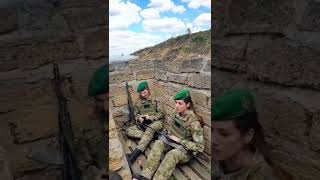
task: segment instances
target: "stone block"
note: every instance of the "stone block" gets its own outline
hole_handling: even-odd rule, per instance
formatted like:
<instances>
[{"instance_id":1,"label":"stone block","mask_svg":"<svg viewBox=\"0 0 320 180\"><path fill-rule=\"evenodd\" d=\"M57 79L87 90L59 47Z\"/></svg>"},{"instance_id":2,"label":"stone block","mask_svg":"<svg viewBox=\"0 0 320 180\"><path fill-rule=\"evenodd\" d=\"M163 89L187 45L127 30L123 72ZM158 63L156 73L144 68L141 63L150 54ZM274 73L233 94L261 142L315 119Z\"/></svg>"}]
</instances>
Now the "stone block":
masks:
<instances>
[{"instance_id":1,"label":"stone block","mask_svg":"<svg viewBox=\"0 0 320 180\"><path fill-rule=\"evenodd\" d=\"M245 57L249 39L249 36L245 35L244 36L230 37L223 38L215 40L215 53L214 51L215 57L214 55L215 60L212 63L213 66L219 68L228 69L228 70L241 72L246 70L248 62Z\"/></svg>"},{"instance_id":2,"label":"stone block","mask_svg":"<svg viewBox=\"0 0 320 180\"><path fill-rule=\"evenodd\" d=\"M190 94L194 104L196 107L200 106L204 108L209 108L208 106L208 102L211 96L211 95L210 91L198 90L191 90Z\"/></svg>"},{"instance_id":3,"label":"stone block","mask_svg":"<svg viewBox=\"0 0 320 180\"><path fill-rule=\"evenodd\" d=\"M206 72L211 72L211 67L212 63L211 65L211 60L208 60L205 65L204 70Z\"/></svg>"},{"instance_id":4,"label":"stone block","mask_svg":"<svg viewBox=\"0 0 320 180\"><path fill-rule=\"evenodd\" d=\"M11 132L14 137L14 142L19 144L33 141L47 137L53 136L57 133L58 129L57 112L56 105L38 106L34 106L17 111L20 117L11 120L9 124Z\"/></svg>"},{"instance_id":5,"label":"stone block","mask_svg":"<svg viewBox=\"0 0 320 180\"><path fill-rule=\"evenodd\" d=\"M64 12L63 12L65 19L73 30L78 31L82 29L95 27L98 26L102 26L106 25L107 21L107 17L105 13L106 9L102 7L72 7L70 8L64 9Z\"/></svg>"},{"instance_id":6,"label":"stone block","mask_svg":"<svg viewBox=\"0 0 320 180\"><path fill-rule=\"evenodd\" d=\"M211 86L211 74L189 74L188 79L188 85L192 87L204 89L209 89L211 88L210 84Z\"/></svg>"},{"instance_id":7,"label":"stone block","mask_svg":"<svg viewBox=\"0 0 320 180\"><path fill-rule=\"evenodd\" d=\"M126 105L128 101L127 100L127 95L118 95L120 96L115 96L112 98L113 106L116 107L122 106Z\"/></svg>"},{"instance_id":8,"label":"stone block","mask_svg":"<svg viewBox=\"0 0 320 180\"><path fill-rule=\"evenodd\" d=\"M309 1L304 13L304 14L299 25L298 26L300 30L316 32L319 32L320 30L320 2L313 0L314 1Z\"/></svg>"},{"instance_id":9,"label":"stone block","mask_svg":"<svg viewBox=\"0 0 320 180\"><path fill-rule=\"evenodd\" d=\"M142 80L153 79L154 77L154 71L152 70L147 69L149 70L141 70L136 72L137 81L138 80Z\"/></svg>"},{"instance_id":10,"label":"stone block","mask_svg":"<svg viewBox=\"0 0 320 180\"><path fill-rule=\"evenodd\" d=\"M154 67L154 65L153 61L151 61L143 62L143 63L139 61L129 61L129 66L132 71L136 71L146 69L153 69Z\"/></svg>"},{"instance_id":11,"label":"stone block","mask_svg":"<svg viewBox=\"0 0 320 180\"><path fill-rule=\"evenodd\" d=\"M71 37L61 37L61 39L52 42L47 38L36 39L31 42L30 39L21 39L10 46L1 48L0 53L0 60L1 58L0 64L1 66L0 71L4 71L18 68L27 69L34 69L52 62L57 61L75 59L80 56L80 50L76 41Z\"/></svg>"},{"instance_id":12,"label":"stone block","mask_svg":"<svg viewBox=\"0 0 320 180\"><path fill-rule=\"evenodd\" d=\"M158 80L167 81L167 71L159 70L161 69L156 69L155 72L155 79Z\"/></svg>"},{"instance_id":13,"label":"stone block","mask_svg":"<svg viewBox=\"0 0 320 180\"><path fill-rule=\"evenodd\" d=\"M196 59L183 60L182 63L181 72L183 73L188 72L186 73L190 72L197 73L195 72L200 72L200 71L202 68L204 63L204 59L200 58Z\"/></svg>"},{"instance_id":14,"label":"stone block","mask_svg":"<svg viewBox=\"0 0 320 180\"><path fill-rule=\"evenodd\" d=\"M320 62L314 60L320 55L320 49L309 44L302 42L290 40L283 38L275 40L267 39L266 38L263 42L260 38L252 42L248 49L248 58L250 62L248 66L248 78L266 82L272 82L283 85L292 86L310 87L316 89L320 89L320 74L319 70Z\"/></svg>"},{"instance_id":15,"label":"stone block","mask_svg":"<svg viewBox=\"0 0 320 180\"><path fill-rule=\"evenodd\" d=\"M171 82L175 82L181 84L187 84L188 81L187 80L188 77L187 74L174 74L170 73L169 75L168 73L168 78L167 80Z\"/></svg>"},{"instance_id":16,"label":"stone block","mask_svg":"<svg viewBox=\"0 0 320 180\"><path fill-rule=\"evenodd\" d=\"M17 9L13 8L1 8L0 11L0 34L7 33L16 30L18 26L18 22Z\"/></svg>"},{"instance_id":17,"label":"stone block","mask_svg":"<svg viewBox=\"0 0 320 180\"><path fill-rule=\"evenodd\" d=\"M320 129L320 113L318 112L319 113L315 113L313 117L312 124L310 130L310 134L309 138L311 149L317 152L319 152L320 150L320 133L319 135Z\"/></svg>"},{"instance_id":18,"label":"stone block","mask_svg":"<svg viewBox=\"0 0 320 180\"><path fill-rule=\"evenodd\" d=\"M227 14L225 14L225 21L223 22L225 25L223 32L228 34L251 33L280 33L290 24L294 17L295 12L295 8L293 6L293 2L289 0L279 1L281 0L275 0L271 1L265 0L258 1L252 0L232 0L225 4L224 3L226 11L222 11Z\"/></svg>"},{"instance_id":19,"label":"stone block","mask_svg":"<svg viewBox=\"0 0 320 180\"><path fill-rule=\"evenodd\" d=\"M104 29L100 29L93 32L88 33L84 35L84 53L86 58L89 59L96 59L104 57L108 56L107 55L107 34L108 32L106 28Z\"/></svg>"},{"instance_id":20,"label":"stone block","mask_svg":"<svg viewBox=\"0 0 320 180\"><path fill-rule=\"evenodd\" d=\"M113 73L109 73L109 83L112 84L118 84L122 83L126 81L133 81L134 79L134 78L133 74L129 74L124 72L113 72L115 73L111 72Z\"/></svg>"},{"instance_id":21,"label":"stone block","mask_svg":"<svg viewBox=\"0 0 320 180\"><path fill-rule=\"evenodd\" d=\"M302 145L307 145L308 139L307 135L308 127L307 121L311 121L311 117L302 105L292 100L291 100L290 96L284 96L273 93L258 93L256 95L259 120L266 131L267 134L276 138L284 138L293 142L297 142Z\"/></svg>"},{"instance_id":22,"label":"stone block","mask_svg":"<svg viewBox=\"0 0 320 180\"><path fill-rule=\"evenodd\" d=\"M154 61L154 66L155 70L161 70L166 71L167 69L164 61L162 60L154 60L153 63Z\"/></svg>"},{"instance_id":23,"label":"stone block","mask_svg":"<svg viewBox=\"0 0 320 180\"><path fill-rule=\"evenodd\" d=\"M126 89L126 87L124 86L109 86L109 97L117 96L121 95L125 95L127 94Z\"/></svg>"},{"instance_id":24,"label":"stone block","mask_svg":"<svg viewBox=\"0 0 320 180\"><path fill-rule=\"evenodd\" d=\"M175 73L179 73L177 74L181 73L182 66L182 62L180 61L166 61L165 64L165 66L168 72Z\"/></svg>"},{"instance_id":25,"label":"stone block","mask_svg":"<svg viewBox=\"0 0 320 180\"><path fill-rule=\"evenodd\" d=\"M199 107L197 107L195 112L200 116L201 116L201 117L206 125L210 127L211 127L211 111L210 111L207 109Z\"/></svg>"}]
</instances>

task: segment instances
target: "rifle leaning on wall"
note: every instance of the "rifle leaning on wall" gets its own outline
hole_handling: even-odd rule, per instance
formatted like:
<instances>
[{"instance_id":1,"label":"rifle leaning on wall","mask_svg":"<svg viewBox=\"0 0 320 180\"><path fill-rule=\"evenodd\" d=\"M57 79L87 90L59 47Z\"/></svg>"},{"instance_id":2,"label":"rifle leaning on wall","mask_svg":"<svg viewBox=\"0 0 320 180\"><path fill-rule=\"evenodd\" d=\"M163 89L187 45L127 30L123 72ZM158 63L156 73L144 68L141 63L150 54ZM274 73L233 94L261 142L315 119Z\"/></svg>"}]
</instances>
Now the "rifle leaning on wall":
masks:
<instances>
[{"instance_id":1,"label":"rifle leaning on wall","mask_svg":"<svg viewBox=\"0 0 320 180\"><path fill-rule=\"evenodd\" d=\"M126 91L128 99L127 105L129 113L128 116L128 120L125 124L126 127L127 124L132 125L130 124L135 123L135 119L134 114L133 104L130 92L129 91L129 86L127 80L126 82Z\"/></svg>"},{"instance_id":2,"label":"rifle leaning on wall","mask_svg":"<svg viewBox=\"0 0 320 180\"><path fill-rule=\"evenodd\" d=\"M61 85L64 79L64 78L61 79L59 71L58 64L54 63L53 66L54 80L54 84L56 96L58 100L59 110L58 118L58 122L59 130L58 139L63 155L63 179L66 180L80 180L81 176L81 172L78 167L75 158L75 156L73 144L73 132L71 122L70 114L68 110L67 101L67 100L64 96L61 89Z\"/></svg>"}]
</instances>

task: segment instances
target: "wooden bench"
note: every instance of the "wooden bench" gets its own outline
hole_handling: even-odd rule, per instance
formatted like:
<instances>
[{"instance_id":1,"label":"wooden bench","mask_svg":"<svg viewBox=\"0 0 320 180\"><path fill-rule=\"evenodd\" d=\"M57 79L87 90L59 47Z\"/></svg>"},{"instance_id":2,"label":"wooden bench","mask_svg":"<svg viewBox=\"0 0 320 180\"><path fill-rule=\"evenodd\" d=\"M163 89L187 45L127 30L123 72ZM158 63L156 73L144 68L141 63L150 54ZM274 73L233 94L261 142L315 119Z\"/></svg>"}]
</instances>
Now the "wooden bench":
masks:
<instances>
[{"instance_id":1,"label":"wooden bench","mask_svg":"<svg viewBox=\"0 0 320 180\"><path fill-rule=\"evenodd\" d=\"M169 178L171 179L184 180L207 180L211 179L211 160L209 156L208 155L200 154L200 156L192 159L191 161L185 164L179 164L173 172L173 175ZM132 168L133 173L141 173L142 169L145 164L152 147L153 147L154 141L152 141L147 148L143 154L139 156L131 168ZM124 151L127 154L131 153L136 147L138 142L138 140L134 140L127 137L124 131L120 131L119 134L120 141L123 145Z\"/></svg>"}]
</instances>

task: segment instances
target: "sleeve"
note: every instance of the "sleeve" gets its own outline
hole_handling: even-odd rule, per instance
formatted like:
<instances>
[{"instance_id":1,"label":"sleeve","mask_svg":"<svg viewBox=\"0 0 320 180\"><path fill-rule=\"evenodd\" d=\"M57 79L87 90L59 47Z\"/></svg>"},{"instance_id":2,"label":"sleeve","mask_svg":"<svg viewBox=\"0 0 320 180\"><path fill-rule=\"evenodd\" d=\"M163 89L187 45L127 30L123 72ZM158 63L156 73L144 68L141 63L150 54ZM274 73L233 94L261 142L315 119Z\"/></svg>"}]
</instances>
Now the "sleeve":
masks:
<instances>
[{"instance_id":1,"label":"sleeve","mask_svg":"<svg viewBox=\"0 0 320 180\"><path fill-rule=\"evenodd\" d=\"M150 116L150 120L154 121L159 120L164 118L164 114L160 108L158 107L160 107L158 103L157 102L156 100L155 102L156 106L156 110L157 110L154 114Z\"/></svg>"},{"instance_id":2,"label":"sleeve","mask_svg":"<svg viewBox=\"0 0 320 180\"><path fill-rule=\"evenodd\" d=\"M138 106L139 105L135 104L133 106L133 110L135 121L137 122L140 117L140 115L141 115L139 111Z\"/></svg>"},{"instance_id":3,"label":"sleeve","mask_svg":"<svg viewBox=\"0 0 320 180\"><path fill-rule=\"evenodd\" d=\"M197 152L203 152L204 148L204 138L203 127L202 129L200 122L197 120L195 120L191 122L188 128L187 126L187 131L189 131L192 137L192 141L188 140L181 140L181 144L187 148L189 150L191 150Z\"/></svg>"}]
</instances>

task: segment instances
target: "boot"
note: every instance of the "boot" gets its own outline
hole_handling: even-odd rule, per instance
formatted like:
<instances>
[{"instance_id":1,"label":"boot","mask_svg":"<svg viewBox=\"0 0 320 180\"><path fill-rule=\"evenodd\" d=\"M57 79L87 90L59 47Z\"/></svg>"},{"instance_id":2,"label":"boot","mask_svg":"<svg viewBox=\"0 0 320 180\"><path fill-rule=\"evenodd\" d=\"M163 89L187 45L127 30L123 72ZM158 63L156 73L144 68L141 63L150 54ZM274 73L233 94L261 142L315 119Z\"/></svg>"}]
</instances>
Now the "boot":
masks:
<instances>
[{"instance_id":1,"label":"boot","mask_svg":"<svg viewBox=\"0 0 320 180\"><path fill-rule=\"evenodd\" d=\"M130 166L135 162L136 158L142 154L142 151L140 149L136 148L128 157L127 155L127 159Z\"/></svg>"}]
</instances>

